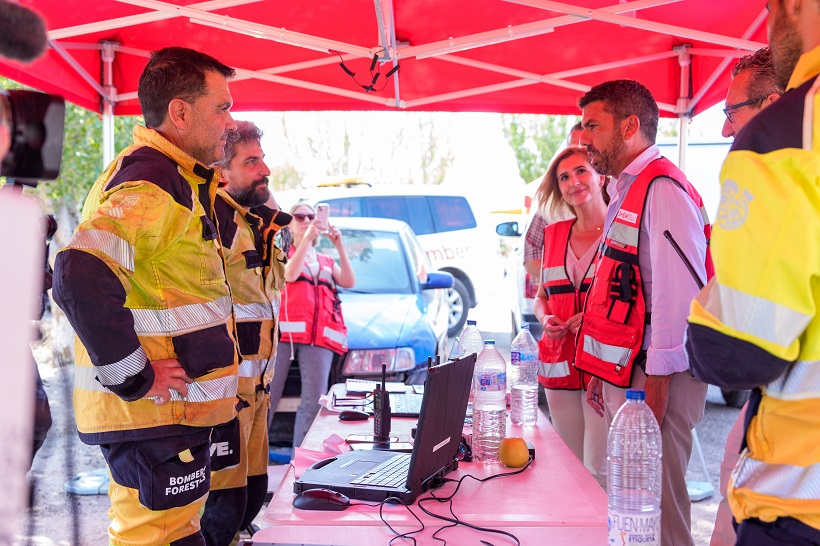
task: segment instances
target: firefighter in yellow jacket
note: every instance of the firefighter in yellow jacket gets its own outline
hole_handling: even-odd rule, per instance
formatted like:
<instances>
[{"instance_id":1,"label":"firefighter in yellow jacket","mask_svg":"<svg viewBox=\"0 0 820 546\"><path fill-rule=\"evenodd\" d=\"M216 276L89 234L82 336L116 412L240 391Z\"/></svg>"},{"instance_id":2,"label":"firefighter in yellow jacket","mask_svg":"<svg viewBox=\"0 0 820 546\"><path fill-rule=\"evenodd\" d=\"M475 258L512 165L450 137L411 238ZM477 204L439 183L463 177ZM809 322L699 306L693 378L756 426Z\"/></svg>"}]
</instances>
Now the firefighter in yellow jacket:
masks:
<instances>
[{"instance_id":1,"label":"firefighter in yellow jacket","mask_svg":"<svg viewBox=\"0 0 820 546\"><path fill-rule=\"evenodd\" d=\"M692 303L687 345L691 368L700 379L728 389L754 388L747 410L741 456L732 474L728 490L728 500L737 524L737 544L758 546L820 544L820 443L816 440L820 424L820 228L820 44L820 1L770 0L768 25L771 54L779 84L788 90L780 99L750 120L737 136L721 172L722 196L712 247L717 274Z\"/></svg>"},{"instance_id":2,"label":"firefighter in yellow jacket","mask_svg":"<svg viewBox=\"0 0 820 546\"><path fill-rule=\"evenodd\" d=\"M122 151L96 182L84 208L84 218L69 244L56 258L53 293L76 331L74 409L81 441L100 446L111 474L109 535L111 545L204 545L198 517L208 495L210 472L209 441L213 427L235 419L238 363L230 293L225 275L213 208L220 173L208 166L222 158L227 135L236 125L229 112L232 102L227 82L235 71L207 55L174 46L154 53L140 78L138 94L147 127L134 127L134 144Z\"/></svg>"},{"instance_id":3,"label":"firefighter in yellow jacket","mask_svg":"<svg viewBox=\"0 0 820 546\"><path fill-rule=\"evenodd\" d=\"M217 164L221 169L223 186L218 191L215 207L234 307L238 343L241 355L238 389L240 399L238 435L231 426L216 427L213 435L211 490L202 519L202 531L208 546L227 546L241 529L248 528L262 507L267 491L269 386L272 376L277 345L280 291L284 283L284 253L274 245L274 234L291 220L291 215L269 206L275 205L268 187L270 171L265 163L261 143L262 131L249 121L238 121L236 131L229 136L224 158Z\"/></svg>"}]
</instances>

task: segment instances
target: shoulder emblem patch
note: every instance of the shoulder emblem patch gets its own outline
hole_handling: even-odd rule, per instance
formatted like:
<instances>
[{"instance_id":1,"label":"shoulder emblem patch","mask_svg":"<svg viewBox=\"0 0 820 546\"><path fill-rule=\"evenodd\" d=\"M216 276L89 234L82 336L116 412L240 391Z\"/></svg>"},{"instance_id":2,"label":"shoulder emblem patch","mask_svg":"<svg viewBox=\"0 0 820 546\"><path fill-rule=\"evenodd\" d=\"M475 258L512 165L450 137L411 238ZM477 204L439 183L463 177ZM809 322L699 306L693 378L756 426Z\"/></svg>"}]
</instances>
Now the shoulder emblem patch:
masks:
<instances>
[{"instance_id":1,"label":"shoulder emblem patch","mask_svg":"<svg viewBox=\"0 0 820 546\"><path fill-rule=\"evenodd\" d=\"M718 224L722 229L729 230L733 230L742 226L748 215L749 210L748 203L754 199L754 195L747 190L741 190L736 182L732 180L727 180L722 184L721 195L721 199L718 212Z\"/></svg>"},{"instance_id":2,"label":"shoulder emblem patch","mask_svg":"<svg viewBox=\"0 0 820 546\"><path fill-rule=\"evenodd\" d=\"M634 225L637 221L638 216L636 213L632 212L622 209L620 209L617 214L616 217L626 222Z\"/></svg>"}]
</instances>

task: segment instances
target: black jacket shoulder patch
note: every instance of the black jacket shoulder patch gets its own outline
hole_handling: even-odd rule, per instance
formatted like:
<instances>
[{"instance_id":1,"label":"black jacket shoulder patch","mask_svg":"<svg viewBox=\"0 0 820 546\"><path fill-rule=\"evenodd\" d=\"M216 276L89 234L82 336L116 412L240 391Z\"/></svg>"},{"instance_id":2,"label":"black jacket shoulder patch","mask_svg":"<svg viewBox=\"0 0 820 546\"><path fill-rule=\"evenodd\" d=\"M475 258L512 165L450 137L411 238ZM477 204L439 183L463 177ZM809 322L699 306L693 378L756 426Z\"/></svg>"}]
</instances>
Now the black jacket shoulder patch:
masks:
<instances>
[{"instance_id":1,"label":"black jacket shoulder patch","mask_svg":"<svg viewBox=\"0 0 820 546\"><path fill-rule=\"evenodd\" d=\"M217 193L214 205L221 243L228 248L232 248L237 230L238 226L234 218L235 213L235 209L229 204Z\"/></svg>"},{"instance_id":2,"label":"black jacket shoulder patch","mask_svg":"<svg viewBox=\"0 0 820 546\"><path fill-rule=\"evenodd\" d=\"M176 202L190 210L193 210L193 203L191 186L177 170L177 163L167 156L154 148L144 146L122 158L120 168L105 186L106 191L126 182L133 181L147 181L155 185L172 196Z\"/></svg>"}]
</instances>

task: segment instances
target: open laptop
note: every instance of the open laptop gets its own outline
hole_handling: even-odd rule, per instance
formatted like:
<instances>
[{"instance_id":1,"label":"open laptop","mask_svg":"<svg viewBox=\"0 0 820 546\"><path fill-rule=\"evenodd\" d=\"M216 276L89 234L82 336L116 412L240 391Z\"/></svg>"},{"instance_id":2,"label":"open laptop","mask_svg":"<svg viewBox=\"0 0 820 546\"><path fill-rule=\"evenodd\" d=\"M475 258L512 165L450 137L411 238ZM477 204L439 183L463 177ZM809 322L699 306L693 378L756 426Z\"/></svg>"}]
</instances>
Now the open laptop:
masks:
<instances>
[{"instance_id":1,"label":"open laptop","mask_svg":"<svg viewBox=\"0 0 820 546\"><path fill-rule=\"evenodd\" d=\"M458 467L457 459L474 367L476 358L474 354L429 368L412 453L407 454L384 451L351 451L316 463L294 482L294 493L300 493L308 489L323 488L334 490L354 500L380 501L395 496L405 503L412 503L416 497L431 487L433 478L442 477Z\"/></svg>"}]
</instances>

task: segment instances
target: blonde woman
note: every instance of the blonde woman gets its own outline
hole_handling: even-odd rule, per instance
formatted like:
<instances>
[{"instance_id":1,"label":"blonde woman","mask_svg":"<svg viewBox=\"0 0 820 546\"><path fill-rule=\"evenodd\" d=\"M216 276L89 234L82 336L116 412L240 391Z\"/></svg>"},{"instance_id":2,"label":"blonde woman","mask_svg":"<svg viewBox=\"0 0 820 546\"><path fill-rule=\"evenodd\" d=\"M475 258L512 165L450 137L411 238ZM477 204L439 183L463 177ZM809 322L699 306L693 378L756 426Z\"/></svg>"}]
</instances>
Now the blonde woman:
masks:
<instances>
[{"instance_id":1,"label":"blonde woman","mask_svg":"<svg viewBox=\"0 0 820 546\"><path fill-rule=\"evenodd\" d=\"M546 217L573 217L545 227L541 279L533 310L545 331L539 343L539 381L545 388L552 424L568 446L585 465L602 487L606 488L606 423L586 402L586 387L591 377L574 368L575 340L585 296L592 278L594 257L600 243L607 206L604 195L605 176L598 174L591 165L585 147L569 147L555 158L537 191L537 195Z\"/></svg>"}]
</instances>

